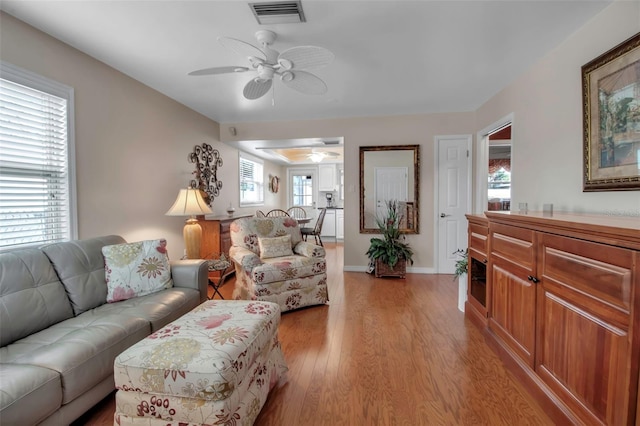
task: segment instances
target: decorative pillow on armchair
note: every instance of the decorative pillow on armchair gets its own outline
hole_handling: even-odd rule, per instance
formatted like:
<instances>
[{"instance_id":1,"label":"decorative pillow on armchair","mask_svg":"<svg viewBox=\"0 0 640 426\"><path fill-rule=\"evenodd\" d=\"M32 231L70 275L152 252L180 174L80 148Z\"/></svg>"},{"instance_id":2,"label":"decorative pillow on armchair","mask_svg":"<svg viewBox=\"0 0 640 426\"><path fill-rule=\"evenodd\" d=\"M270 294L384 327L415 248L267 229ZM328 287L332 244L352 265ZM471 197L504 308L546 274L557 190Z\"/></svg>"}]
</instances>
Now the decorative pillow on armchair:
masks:
<instances>
[{"instance_id":1,"label":"decorative pillow on armchair","mask_svg":"<svg viewBox=\"0 0 640 426\"><path fill-rule=\"evenodd\" d=\"M160 239L123 244L104 246L102 252L105 258L105 265L107 288L107 303L115 302L153 293L174 286L171 277L170 265L166 249L166 240Z\"/></svg>"},{"instance_id":2,"label":"decorative pillow on armchair","mask_svg":"<svg viewBox=\"0 0 640 426\"><path fill-rule=\"evenodd\" d=\"M260 258L264 259L291 255L293 254L291 246L291 236L287 234L283 236L270 238L258 238L260 254Z\"/></svg>"}]
</instances>

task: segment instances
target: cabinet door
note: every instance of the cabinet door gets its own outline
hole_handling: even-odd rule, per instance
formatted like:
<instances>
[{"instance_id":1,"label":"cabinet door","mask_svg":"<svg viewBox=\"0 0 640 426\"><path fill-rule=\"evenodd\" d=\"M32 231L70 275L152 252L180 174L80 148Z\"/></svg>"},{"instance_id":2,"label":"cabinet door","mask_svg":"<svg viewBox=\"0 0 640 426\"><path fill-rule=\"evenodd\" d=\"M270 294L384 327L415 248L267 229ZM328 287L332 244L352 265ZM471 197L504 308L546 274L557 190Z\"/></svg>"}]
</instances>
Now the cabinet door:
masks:
<instances>
[{"instance_id":1,"label":"cabinet door","mask_svg":"<svg viewBox=\"0 0 640 426\"><path fill-rule=\"evenodd\" d=\"M534 232L529 230L504 225L492 224L490 228L491 248L491 258L489 262L489 277L491 284L491 299L489 319L489 327L508 347L533 369L534 362L536 307L536 289L535 284L529 277L533 278L535 265Z\"/></svg>"},{"instance_id":2,"label":"cabinet door","mask_svg":"<svg viewBox=\"0 0 640 426\"><path fill-rule=\"evenodd\" d=\"M322 164L318 166L318 174L319 178L318 185L318 191L334 191L336 186L336 166L332 164L330 165L324 165Z\"/></svg>"},{"instance_id":3,"label":"cabinet door","mask_svg":"<svg viewBox=\"0 0 640 426\"><path fill-rule=\"evenodd\" d=\"M631 348L629 331L632 324L632 312L637 311L638 302L634 302L634 282L638 283L632 266L639 260L633 251L544 233L540 238L538 269L540 275L538 317L538 336L536 360L536 371L541 378L585 423L618 425L629 424L635 411L637 384L630 373L638 375L638 349Z\"/></svg>"},{"instance_id":4,"label":"cabinet door","mask_svg":"<svg viewBox=\"0 0 640 426\"><path fill-rule=\"evenodd\" d=\"M344 211L342 210L337 210L336 213L336 238L341 240L344 239Z\"/></svg>"},{"instance_id":5,"label":"cabinet door","mask_svg":"<svg viewBox=\"0 0 640 426\"><path fill-rule=\"evenodd\" d=\"M335 210L327 210L323 223L323 226L321 232L322 237L336 237L336 221Z\"/></svg>"}]
</instances>

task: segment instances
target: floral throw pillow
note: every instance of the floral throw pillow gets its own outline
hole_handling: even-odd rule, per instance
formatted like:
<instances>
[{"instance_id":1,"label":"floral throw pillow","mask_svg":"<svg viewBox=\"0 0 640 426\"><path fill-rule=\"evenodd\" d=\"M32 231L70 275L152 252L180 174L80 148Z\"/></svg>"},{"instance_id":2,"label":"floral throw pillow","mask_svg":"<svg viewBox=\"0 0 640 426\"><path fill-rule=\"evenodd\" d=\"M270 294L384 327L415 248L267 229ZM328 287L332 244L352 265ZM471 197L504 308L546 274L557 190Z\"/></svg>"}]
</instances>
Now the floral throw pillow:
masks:
<instances>
[{"instance_id":1,"label":"floral throw pillow","mask_svg":"<svg viewBox=\"0 0 640 426\"><path fill-rule=\"evenodd\" d=\"M107 302L115 302L153 293L173 286L169 261L166 248L166 240L161 239L106 246L101 249L105 259L106 284L108 289Z\"/></svg>"},{"instance_id":2,"label":"floral throw pillow","mask_svg":"<svg viewBox=\"0 0 640 426\"><path fill-rule=\"evenodd\" d=\"M260 256L262 259L286 256L293 254L291 246L291 236L287 234L283 236L270 238L258 238L260 252Z\"/></svg>"}]
</instances>

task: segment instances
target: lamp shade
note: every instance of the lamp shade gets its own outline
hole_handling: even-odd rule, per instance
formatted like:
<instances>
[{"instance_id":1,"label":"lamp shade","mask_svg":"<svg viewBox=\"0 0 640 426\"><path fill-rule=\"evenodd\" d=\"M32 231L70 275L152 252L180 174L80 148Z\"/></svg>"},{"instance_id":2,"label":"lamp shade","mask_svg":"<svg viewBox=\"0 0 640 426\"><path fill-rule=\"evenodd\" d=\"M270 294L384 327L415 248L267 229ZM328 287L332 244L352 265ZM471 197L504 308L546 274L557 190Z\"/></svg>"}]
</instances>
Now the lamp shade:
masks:
<instances>
[{"instance_id":1,"label":"lamp shade","mask_svg":"<svg viewBox=\"0 0 640 426\"><path fill-rule=\"evenodd\" d=\"M211 214L212 210L207 205L201 195L199 190L190 187L186 189L181 189L175 202L166 214L170 216L191 216Z\"/></svg>"}]
</instances>

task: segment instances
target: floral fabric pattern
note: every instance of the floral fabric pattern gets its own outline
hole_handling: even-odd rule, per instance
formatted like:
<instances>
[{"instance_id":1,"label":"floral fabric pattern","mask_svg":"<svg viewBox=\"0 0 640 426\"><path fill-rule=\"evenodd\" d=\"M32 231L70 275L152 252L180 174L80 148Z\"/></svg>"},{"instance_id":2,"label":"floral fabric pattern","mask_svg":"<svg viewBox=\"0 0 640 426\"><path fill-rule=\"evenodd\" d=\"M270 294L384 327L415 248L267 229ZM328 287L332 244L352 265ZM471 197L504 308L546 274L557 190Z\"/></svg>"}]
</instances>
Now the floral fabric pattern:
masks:
<instances>
[{"instance_id":1,"label":"floral fabric pattern","mask_svg":"<svg viewBox=\"0 0 640 426\"><path fill-rule=\"evenodd\" d=\"M268 238L258 238L260 254L260 259L265 259L285 256L293 254L291 244L291 236L288 234L280 237Z\"/></svg>"},{"instance_id":2,"label":"floral fabric pattern","mask_svg":"<svg viewBox=\"0 0 640 426\"><path fill-rule=\"evenodd\" d=\"M212 301L204 303L189 313L131 347L117 357L114 366L114 376L117 388L115 424L133 424L163 425L172 424L227 424L252 425L266 399L269 391L283 376L287 369L281 350L277 334L281 309L274 303L258 301Z\"/></svg>"},{"instance_id":3,"label":"floral fabric pattern","mask_svg":"<svg viewBox=\"0 0 640 426\"><path fill-rule=\"evenodd\" d=\"M107 302L115 302L153 293L173 286L169 260L167 255L166 240L160 239L106 246L101 249L105 259L105 268L107 288Z\"/></svg>"},{"instance_id":4,"label":"floral fabric pattern","mask_svg":"<svg viewBox=\"0 0 640 426\"><path fill-rule=\"evenodd\" d=\"M263 300L278 303L282 312L302 307L327 303L328 299L325 251L323 247L302 240L297 220L290 218L276 217L262 218L253 217L237 219L230 227L232 244L229 255L234 262L236 270L236 279L233 298L240 300ZM293 253L272 258L258 257L260 253L259 240L283 235L290 235Z\"/></svg>"}]
</instances>

